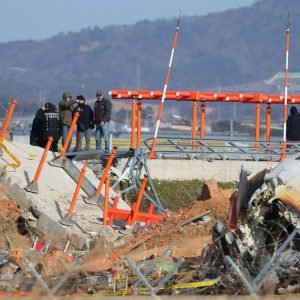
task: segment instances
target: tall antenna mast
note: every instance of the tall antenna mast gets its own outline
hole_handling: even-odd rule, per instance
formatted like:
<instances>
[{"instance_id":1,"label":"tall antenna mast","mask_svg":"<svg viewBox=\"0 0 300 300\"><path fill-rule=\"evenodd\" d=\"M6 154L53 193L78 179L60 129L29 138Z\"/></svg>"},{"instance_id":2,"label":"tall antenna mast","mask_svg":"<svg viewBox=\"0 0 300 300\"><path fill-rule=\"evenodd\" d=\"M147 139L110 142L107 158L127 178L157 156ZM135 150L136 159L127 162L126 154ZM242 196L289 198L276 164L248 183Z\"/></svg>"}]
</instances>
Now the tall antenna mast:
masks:
<instances>
[{"instance_id":1,"label":"tall antenna mast","mask_svg":"<svg viewBox=\"0 0 300 300\"><path fill-rule=\"evenodd\" d=\"M176 27L176 30L174 36L172 49L170 59L166 76L165 83L164 87L161 101L158 115L157 120L156 127L153 139L151 150L149 154L149 158L155 158L154 150L155 150L156 141L159 127L162 114L163 110L164 102L166 95L167 87L170 74L171 70L172 63L175 50L178 36L179 32L179 28L181 17L181 10L179 16Z\"/></svg>"},{"instance_id":2,"label":"tall antenna mast","mask_svg":"<svg viewBox=\"0 0 300 300\"><path fill-rule=\"evenodd\" d=\"M286 58L285 77L285 85L284 104L284 118L283 137L283 144L281 160L284 160L286 157L287 140L286 136L286 132L287 126L286 127L287 117L287 109L288 89L288 78L289 72L288 74L289 56L290 36L290 24L291 26L289 14L288 12L288 16L286 26L287 27L286 32Z\"/></svg>"}]
</instances>

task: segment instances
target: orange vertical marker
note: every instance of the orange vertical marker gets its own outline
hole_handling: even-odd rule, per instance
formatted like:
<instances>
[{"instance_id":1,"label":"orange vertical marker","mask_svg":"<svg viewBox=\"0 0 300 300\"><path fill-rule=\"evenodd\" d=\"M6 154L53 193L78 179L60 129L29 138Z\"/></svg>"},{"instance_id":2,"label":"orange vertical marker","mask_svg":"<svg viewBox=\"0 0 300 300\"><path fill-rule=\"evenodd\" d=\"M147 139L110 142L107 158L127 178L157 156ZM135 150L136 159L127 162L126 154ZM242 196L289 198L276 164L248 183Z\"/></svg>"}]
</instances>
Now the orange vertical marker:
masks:
<instances>
[{"instance_id":1,"label":"orange vertical marker","mask_svg":"<svg viewBox=\"0 0 300 300\"><path fill-rule=\"evenodd\" d=\"M44 150L44 151L43 155L41 159L38 167L34 178L32 182L26 187L25 186L25 190L29 192L38 193L38 180L42 169L48 153L50 148L53 141L53 138L50 136L48 139L48 141Z\"/></svg>"},{"instance_id":2,"label":"orange vertical marker","mask_svg":"<svg viewBox=\"0 0 300 300\"><path fill-rule=\"evenodd\" d=\"M83 166L78 180L75 191L73 195L71 203L68 211L65 217L63 218L59 221L61 224L70 226L74 223L72 219L72 216L76 202L84 177L86 170L87 165L86 162Z\"/></svg>"}]
</instances>

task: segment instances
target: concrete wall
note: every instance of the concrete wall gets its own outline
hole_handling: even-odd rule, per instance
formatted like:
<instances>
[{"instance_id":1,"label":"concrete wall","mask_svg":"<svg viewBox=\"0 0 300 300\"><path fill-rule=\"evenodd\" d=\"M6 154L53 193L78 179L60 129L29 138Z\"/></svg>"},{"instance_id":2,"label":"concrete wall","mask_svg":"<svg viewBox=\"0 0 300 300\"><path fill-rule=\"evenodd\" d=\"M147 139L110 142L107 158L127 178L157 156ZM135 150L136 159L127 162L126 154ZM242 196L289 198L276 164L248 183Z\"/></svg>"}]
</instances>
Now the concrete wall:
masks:
<instances>
[{"instance_id":1,"label":"concrete wall","mask_svg":"<svg viewBox=\"0 0 300 300\"><path fill-rule=\"evenodd\" d=\"M193 160L173 160L169 159L167 160L157 159L155 160L148 160L148 165L150 172L151 178L162 180L188 180L195 179L204 180L215 179L220 182L239 181L239 173L242 166L248 171L249 171L254 175L265 168L269 168L278 164L278 162L252 161L241 161L217 160L213 161Z\"/></svg>"}]
</instances>

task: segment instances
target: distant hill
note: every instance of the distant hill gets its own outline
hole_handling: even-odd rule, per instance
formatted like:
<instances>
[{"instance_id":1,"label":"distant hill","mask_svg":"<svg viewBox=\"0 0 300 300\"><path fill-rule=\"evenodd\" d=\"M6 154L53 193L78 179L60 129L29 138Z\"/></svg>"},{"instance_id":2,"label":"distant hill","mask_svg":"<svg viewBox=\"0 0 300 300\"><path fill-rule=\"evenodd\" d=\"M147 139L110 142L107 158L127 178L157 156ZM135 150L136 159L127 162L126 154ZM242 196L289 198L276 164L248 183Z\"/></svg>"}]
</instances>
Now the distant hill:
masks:
<instances>
[{"instance_id":1,"label":"distant hill","mask_svg":"<svg viewBox=\"0 0 300 300\"><path fill-rule=\"evenodd\" d=\"M0 98L9 98L13 96L26 100L39 101L51 100L58 101L64 91L68 90L74 95L81 93L88 97L94 97L95 91L100 88L107 92L111 89L131 89L135 88L152 89L162 89L170 53L176 21L160 19L155 21L142 21L130 26L113 26L102 28L86 28L77 33L60 34L41 41L20 41L0 44ZM285 23L289 11L292 23L291 31L290 70L300 71L300 0L262 0L248 7L200 16L183 17L181 24L178 44L175 54L173 67L169 83L169 89L196 89L200 90L225 89L232 86L245 85L262 81L271 77L276 73L284 70L285 60Z\"/></svg>"}]
</instances>

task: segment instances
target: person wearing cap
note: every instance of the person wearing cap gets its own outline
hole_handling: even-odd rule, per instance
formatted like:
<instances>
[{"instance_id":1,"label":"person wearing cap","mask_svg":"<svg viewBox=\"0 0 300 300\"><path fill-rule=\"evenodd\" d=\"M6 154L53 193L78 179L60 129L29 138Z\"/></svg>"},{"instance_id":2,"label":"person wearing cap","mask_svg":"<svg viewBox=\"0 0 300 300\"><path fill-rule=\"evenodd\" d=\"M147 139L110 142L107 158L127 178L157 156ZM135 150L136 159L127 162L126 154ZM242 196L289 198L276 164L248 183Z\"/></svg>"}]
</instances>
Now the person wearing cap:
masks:
<instances>
[{"instance_id":1,"label":"person wearing cap","mask_svg":"<svg viewBox=\"0 0 300 300\"><path fill-rule=\"evenodd\" d=\"M59 103L59 116L61 121L62 131L62 143L63 147L65 145L65 141L69 131L72 121L73 117L73 113L74 107L73 109L73 104L79 102L79 100L73 100L71 94L67 92L63 92L63 98ZM69 151L70 146L72 143L72 139L71 137L69 145L67 147L67 151Z\"/></svg>"},{"instance_id":2,"label":"person wearing cap","mask_svg":"<svg viewBox=\"0 0 300 300\"><path fill-rule=\"evenodd\" d=\"M77 123L77 133L76 146L74 150L75 151L82 151L82 143L83 137L85 137L86 147L86 151L90 151L90 144L91 128L92 130L94 126L93 123L93 111L90 106L85 104L85 99L83 95L79 95L75 100L79 100L78 106L75 110L79 112L79 117Z\"/></svg>"},{"instance_id":3,"label":"person wearing cap","mask_svg":"<svg viewBox=\"0 0 300 300\"><path fill-rule=\"evenodd\" d=\"M105 154L110 154L110 131L109 124L111 116L112 104L110 100L105 98L101 90L97 90L96 95L97 99L94 106L94 123L96 127L95 135L96 145L96 150L101 150L101 144L102 138L104 138L105 144Z\"/></svg>"}]
</instances>

